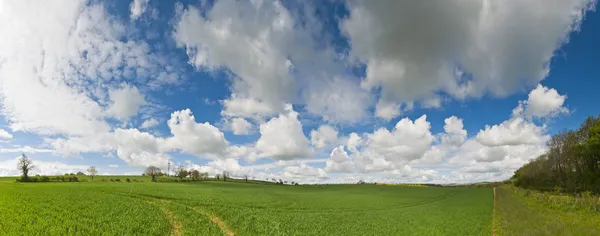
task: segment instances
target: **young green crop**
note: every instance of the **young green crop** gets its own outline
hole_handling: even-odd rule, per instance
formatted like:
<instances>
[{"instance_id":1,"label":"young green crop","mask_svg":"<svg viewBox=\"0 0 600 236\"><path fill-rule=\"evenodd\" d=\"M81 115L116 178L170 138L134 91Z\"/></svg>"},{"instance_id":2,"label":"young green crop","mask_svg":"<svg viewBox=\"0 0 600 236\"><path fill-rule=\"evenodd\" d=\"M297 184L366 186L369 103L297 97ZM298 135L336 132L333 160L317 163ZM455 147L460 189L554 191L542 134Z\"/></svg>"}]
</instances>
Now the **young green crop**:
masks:
<instances>
[{"instance_id":1,"label":"young green crop","mask_svg":"<svg viewBox=\"0 0 600 236\"><path fill-rule=\"evenodd\" d=\"M493 196L491 189L461 188L433 188L365 185L304 185L297 186L266 184L250 184L233 181L229 182L205 181L181 183L121 182L48 183L0 183L0 230L0 234L74 235L226 235L230 233L237 235L491 235ZM105 178L99 175L94 180Z\"/></svg>"}]
</instances>

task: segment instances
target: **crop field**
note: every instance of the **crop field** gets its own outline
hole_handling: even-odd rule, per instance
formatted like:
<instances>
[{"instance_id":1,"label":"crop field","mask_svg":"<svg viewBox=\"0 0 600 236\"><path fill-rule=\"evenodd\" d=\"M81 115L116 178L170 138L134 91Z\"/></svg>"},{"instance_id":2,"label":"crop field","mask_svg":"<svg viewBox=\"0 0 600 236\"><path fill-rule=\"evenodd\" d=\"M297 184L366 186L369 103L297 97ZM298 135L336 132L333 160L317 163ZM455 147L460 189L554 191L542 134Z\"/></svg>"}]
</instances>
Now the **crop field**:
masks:
<instances>
[{"instance_id":1,"label":"crop field","mask_svg":"<svg viewBox=\"0 0 600 236\"><path fill-rule=\"evenodd\" d=\"M495 219L496 223L496 233L499 235L575 235L579 236L588 235L592 236L596 235L600 235L600 216L597 212L569 209L554 209L544 205L540 202L530 198L518 195L510 188L496 188L496 215Z\"/></svg>"},{"instance_id":2,"label":"crop field","mask_svg":"<svg viewBox=\"0 0 600 236\"><path fill-rule=\"evenodd\" d=\"M493 191L488 188L441 188L363 185L302 185L298 186L233 182L202 181L185 183L121 182L16 183L5 178L0 180L0 235L314 235L492 235Z\"/></svg>"}]
</instances>

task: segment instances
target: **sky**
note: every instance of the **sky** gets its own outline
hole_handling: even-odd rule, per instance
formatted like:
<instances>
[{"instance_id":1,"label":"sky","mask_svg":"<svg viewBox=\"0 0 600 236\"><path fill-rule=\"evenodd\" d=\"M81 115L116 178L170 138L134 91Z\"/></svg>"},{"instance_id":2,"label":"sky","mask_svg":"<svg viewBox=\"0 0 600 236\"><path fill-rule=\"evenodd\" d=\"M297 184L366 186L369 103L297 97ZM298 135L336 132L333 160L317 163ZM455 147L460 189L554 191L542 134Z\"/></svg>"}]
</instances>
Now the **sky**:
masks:
<instances>
[{"instance_id":1,"label":"sky","mask_svg":"<svg viewBox=\"0 0 600 236\"><path fill-rule=\"evenodd\" d=\"M507 179L522 165L544 153L551 135L578 127L586 117L599 115L600 71L596 70L600 57L600 21L595 0L520 0L498 1L481 0L415 1L276 1L262 0L168 1L146 0L122 1L0 1L0 176L17 176L16 159L24 154L34 160L34 174L50 175L84 171L94 165L100 174L140 174L151 164L166 172L168 164L215 174L227 171L234 177L249 176L256 179L279 179L304 183L353 183L358 181L398 183L466 183Z\"/></svg>"}]
</instances>

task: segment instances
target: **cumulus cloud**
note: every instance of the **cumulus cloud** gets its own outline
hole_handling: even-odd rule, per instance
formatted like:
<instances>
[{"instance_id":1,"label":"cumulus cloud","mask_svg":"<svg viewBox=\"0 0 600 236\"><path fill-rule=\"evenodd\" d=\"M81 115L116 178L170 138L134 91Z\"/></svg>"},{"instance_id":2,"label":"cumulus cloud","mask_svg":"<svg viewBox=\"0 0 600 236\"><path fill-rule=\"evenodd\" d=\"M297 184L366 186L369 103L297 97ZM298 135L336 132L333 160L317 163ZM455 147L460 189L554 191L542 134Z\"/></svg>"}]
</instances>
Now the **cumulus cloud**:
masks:
<instances>
[{"instance_id":1,"label":"cumulus cloud","mask_svg":"<svg viewBox=\"0 0 600 236\"><path fill-rule=\"evenodd\" d=\"M463 120L455 116L444 119L445 124L444 127L445 134L442 135L442 143L450 145L461 145L465 140L467 135L467 131L463 127Z\"/></svg>"},{"instance_id":2,"label":"cumulus cloud","mask_svg":"<svg viewBox=\"0 0 600 236\"><path fill-rule=\"evenodd\" d=\"M336 144L338 141L338 132L334 127L327 125L322 125L316 130L312 130L310 133L311 143L314 147L319 148L323 148L327 146L332 144Z\"/></svg>"},{"instance_id":3,"label":"cumulus cloud","mask_svg":"<svg viewBox=\"0 0 600 236\"><path fill-rule=\"evenodd\" d=\"M297 120L298 113L294 111L291 105L287 105L286 109L286 113L273 118L267 122L260 125L260 137L256 144L256 148L261 152L261 157L268 157L276 159L288 159L308 157L313 152L309 147L309 143L302 130L302 125L298 119Z\"/></svg>"},{"instance_id":4,"label":"cumulus cloud","mask_svg":"<svg viewBox=\"0 0 600 236\"><path fill-rule=\"evenodd\" d=\"M232 129L233 134L238 135L247 135L251 131L253 127L252 124L245 119L244 118L236 117L237 118L232 118L230 121L231 131Z\"/></svg>"},{"instance_id":5,"label":"cumulus cloud","mask_svg":"<svg viewBox=\"0 0 600 236\"><path fill-rule=\"evenodd\" d=\"M141 106L146 104L145 97L141 93L137 87L124 83L119 87L108 91L108 95L111 103L108 108L107 114L116 118L120 120L126 120L131 117L138 114Z\"/></svg>"},{"instance_id":6,"label":"cumulus cloud","mask_svg":"<svg viewBox=\"0 0 600 236\"><path fill-rule=\"evenodd\" d=\"M3 129L0 129L0 139L12 139L13 137L13 135L7 131Z\"/></svg>"},{"instance_id":7,"label":"cumulus cloud","mask_svg":"<svg viewBox=\"0 0 600 236\"><path fill-rule=\"evenodd\" d=\"M330 155L328 160L326 161L326 165L325 169L326 171L337 172L349 172L354 170L354 164L344 149L344 146L340 146L338 147L334 148Z\"/></svg>"},{"instance_id":8,"label":"cumulus cloud","mask_svg":"<svg viewBox=\"0 0 600 236\"><path fill-rule=\"evenodd\" d=\"M249 98L243 98L233 93L230 98L222 101L223 108L220 114L227 117L238 117L253 118L258 120L275 115L281 109L277 109L270 106L269 105L255 99Z\"/></svg>"},{"instance_id":9,"label":"cumulus cloud","mask_svg":"<svg viewBox=\"0 0 600 236\"><path fill-rule=\"evenodd\" d=\"M130 5L130 18L133 20L135 20L139 18L147 9L149 0L134 0Z\"/></svg>"},{"instance_id":10,"label":"cumulus cloud","mask_svg":"<svg viewBox=\"0 0 600 236\"><path fill-rule=\"evenodd\" d=\"M554 89L549 88L538 84L538 86L530 92L526 101L522 101L517 108L513 111L513 115L523 115L529 118L535 117L536 118L546 118L553 117L560 114L569 112L567 108L563 106L566 99L566 95L561 95Z\"/></svg>"},{"instance_id":11,"label":"cumulus cloud","mask_svg":"<svg viewBox=\"0 0 600 236\"><path fill-rule=\"evenodd\" d=\"M370 94L359 86L357 82L348 79L336 78L332 80L315 81L304 91L304 95L306 103L306 108L308 112L317 115L322 116L325 121L345 123L354 123L363 120L367 115L367 110L371 101Z\"/></svg>"},{"instance_id":12,"label":"cumulus cloud","mask_svg":"<svg viewBox=\"0 0 600 236\"><path fill-rule=\"evenodd\" d=\"M371 134L367 134L365 148L364 152L370 153L381 157L387 161L397 163L405 163L415 159L421 158L423 155L429 148L434 140L434 136L430 133L430 124L426 119L426 115L424 115L414 121L407 118L404 118L399 121L391 132L387 129L381 128Z\"/></svg>"},{"instance_id":13,"label":"cumulus cloud","mask_svg":"<svg viewBox=\"0 0 600 236\"><path fill-rule=\"evenodd\" d=\"M541 127L520 117L512 117L512 118L497 125L489 126L487 124L484 130L480 130L476 137L477 141L482 144L488 146L518 145L525 144L534 144L543 143L549 139L549 136L546 134L544 125Z\"/></svg>"},{"instance_id":14,"label":"cumulus cloud","mask_svg":"<svg viewBox=\"0 0 600 236\"><path fill-rule=\"evenodd\" d=\"M363 87L371 89L381 89L381 100L386 103L397 102L427 101L441 92L457 98L480 96L488 92L497 96L505 96L537 83L546 77L550 69L548 65L556 49L566 42L569 32L577 30L587 10L594 6L594 1L589 0L519 1L472 1L454 0L434 3L416 1L351 1L347 3L350 13L349 17L340 23L340 27L347 36L351 44L350 58L366 66L366 76L363 82ZM419 22L419 26L415 27L414 22ZM430 106L432 102L427 102L425 106Z\"/></svg>"},{"instance_id":15,"label":"cumulus cloud","mask_svg":"<svg viewBox=\"0 0 600 236\"><path fill-rule=\"evenodd\" d=\"M154 118L149 118L151 119L144 120L144 121L140 126L141 129L146 129L154 127L158 125L160 125L159 124L158 120Z\"/></svg>"},{"instance_id":16,"label":"cumulus cloud","mask_svg":"<svg viewBox=\"0 0 600 236\"><path fill-rule=\"evenodd\" d=\"M168 122L168 126L173 136L166 140L166 145L171 148L178 149L184 152L198 155L207 154L222 155L229 144L221 131L207 122L203 123L197 123L194 116L189 109L185 110L177 111L172 114L171 118Z\"/></svg>"},{"instance_id":17,"label":"cumulus cloud","mask_svg":"<svg viewBox=\"0 0 600 236\"><path fill-rule=\"evenodd\" d=\"M101 4L89 4L83 1L65 1L60 3L15 1L16 2L1 2L3 11L0 15L0 29L4 36L0 43L0 93L2 97L2 113L9 122L12 130L28 131L46 135L58 134L73 135L89 135L107 132L112 128L104 119L106 115L104 105L109 99L108 91L117 87L123 79L130 79L138 85L158 85L172 83L161 79L163 74L173 76L176 70L173 64L167 65L168 60L152 51L146 42L128 39L124 36L128 33L124 24L108 14Z\"/></svg>"},{"instance_id":18,"label":"cumulus cloud","mask_svg":"<svg viewBox=\"0 0 600 236\"><path fill-rule=\"evenodd\" d=\"M153 165L164 167L170 158L166 153L177 150L203 157L225 157L226 151L228 144L224 137L223 133L209 123L197 123L190 110L186 109L172 113L171 118L168 122L168 126L172 136L165 138L158 137L146 132L142 132L137 129L123 129L119 128L111 132L101 133L91 136L76 137L52 139L46 141L59 152L66 155L71 155L88 152L105 152L116 151L117 156L130 165L138 167L144 167L148 165Z\"/></svg>"},{"instance_id":19,"label":"cumulus cloud","mask_svg":"<svg viewBox=\"0 0 600 236\"><path fill-rule=\"evenodd\" d=\"M289 99L293 89L293 81L288 72L291 65L285 47L289 46L288 35L293 33L292 19L286 8L282 6L280 2L254 1L217 1L204 15L197 7L190 7L184 10L175 26L174 38L180 47L184 47L189 55L191 64L201 69L215 70L225 66L238 76L234 78L234 90L272 106ZM246 20L250 18L255 20Z\"/></svg>"}]
</instances>

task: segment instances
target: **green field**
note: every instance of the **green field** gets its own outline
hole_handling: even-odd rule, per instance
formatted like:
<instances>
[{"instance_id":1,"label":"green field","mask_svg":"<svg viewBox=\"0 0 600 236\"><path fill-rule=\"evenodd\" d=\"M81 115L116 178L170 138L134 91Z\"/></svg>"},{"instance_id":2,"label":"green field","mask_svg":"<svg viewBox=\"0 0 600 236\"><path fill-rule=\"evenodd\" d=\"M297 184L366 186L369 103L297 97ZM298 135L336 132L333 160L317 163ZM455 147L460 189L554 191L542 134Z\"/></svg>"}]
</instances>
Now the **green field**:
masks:
<instances>
[{"instance_id":1,"label":"green field","mask_svg":"<svg viewBox=\"0 0 600 236\"><path fill-rule=\"evenodd\" d=\"M496 224L496 233L499 235L572 235L576 236L589 235L600 235L600 217L599 213L580 210L570 210L566 209L562 210L556 209L552 209L533 199L518 195L510 188L496 188L496 214L495 218Z\"/></svg>"},{"instance_id":2,"label":"green field","mask_svg":"<svg viewBox=\"0 0 600 236\"><path fill-rule=\"evenodd\" d=\"M0 182L0 235L251 235L492 235L493 191L488 188L437 188L360 185L302 185L298 186L233 182L202 181L185 183L116 182L32 183L16 183L5 177Z\"/></svg>"}]
</instances>

